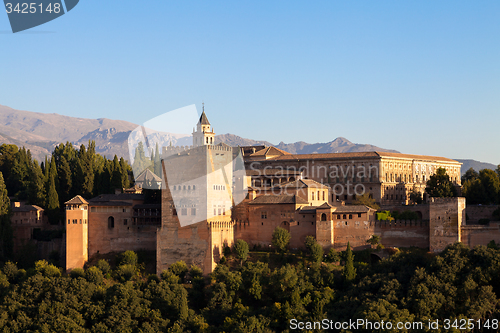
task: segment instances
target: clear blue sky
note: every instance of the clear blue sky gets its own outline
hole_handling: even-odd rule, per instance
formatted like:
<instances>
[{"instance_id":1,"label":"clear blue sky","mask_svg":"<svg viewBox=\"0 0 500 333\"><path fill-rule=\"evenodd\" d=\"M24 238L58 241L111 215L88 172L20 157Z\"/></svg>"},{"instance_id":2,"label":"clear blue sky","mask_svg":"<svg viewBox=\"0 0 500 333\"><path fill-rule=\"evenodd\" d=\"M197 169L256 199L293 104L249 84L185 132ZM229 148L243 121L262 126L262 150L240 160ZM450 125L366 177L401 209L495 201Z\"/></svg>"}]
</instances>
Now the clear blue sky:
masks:
<instances>
[{"instance_id":1,"label":"clear blue sky","mask_svg":"<svg viewBox=\"0 0 500 333\"><path fill-rule=\"evenodd\" d=\"M218 134L232 133L243 137L273 142L327 142L341 136L357 143L369 143L403 152L475 159L500 164L500 1L231 1L108 1L82 0L72 11L56 20L23 33L11 34L7 14L0 14L0 104L23 110L85 117L121 119L140 124L162 113L188 105L205 103L207 113Z\"/></svg>"}]
</instances>

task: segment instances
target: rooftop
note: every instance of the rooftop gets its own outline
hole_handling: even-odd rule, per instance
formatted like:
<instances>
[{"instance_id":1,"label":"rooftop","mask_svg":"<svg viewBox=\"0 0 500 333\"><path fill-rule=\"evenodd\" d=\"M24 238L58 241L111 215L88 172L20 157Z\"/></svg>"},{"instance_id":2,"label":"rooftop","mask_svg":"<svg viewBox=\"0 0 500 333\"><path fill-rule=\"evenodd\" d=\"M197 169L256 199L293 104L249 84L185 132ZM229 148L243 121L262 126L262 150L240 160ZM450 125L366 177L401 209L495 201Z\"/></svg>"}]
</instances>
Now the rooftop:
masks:
<instances>
[{"instance_id":1,"label":"rooftop","mask_svg":"<svg viewBox=\"0 0 500 333\"><path fill-rule=\"evenodd\" d=\"M76 196L69 200L70 201L65 202L65 204L88 204L88 201L87 201L82 197L80 195L76 195Z\"/></svg>"},{"instance_id":2,"label":"rooftop","mask_svg":"<svg viewBox=\"0 0 500 333\"><path fill-rule=\"evenodd\" d=\"M308 205L308 202L302 198L295 195L263 195L256 198L252 201L251 200L250 204L304 204Z\"/></svg>"}]
</instances>

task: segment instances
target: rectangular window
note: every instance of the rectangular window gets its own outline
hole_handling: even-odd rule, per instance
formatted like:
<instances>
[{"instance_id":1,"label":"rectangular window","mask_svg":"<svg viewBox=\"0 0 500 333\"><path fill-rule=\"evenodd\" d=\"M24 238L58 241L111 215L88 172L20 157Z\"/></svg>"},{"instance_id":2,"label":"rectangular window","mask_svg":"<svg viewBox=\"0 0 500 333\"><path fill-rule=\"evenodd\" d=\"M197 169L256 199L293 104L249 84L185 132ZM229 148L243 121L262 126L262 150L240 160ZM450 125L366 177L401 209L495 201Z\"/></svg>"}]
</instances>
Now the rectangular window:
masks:
<instances>
[{"instance_id":1,"label":"rectangular window","mask_svg":"<svg viewBox=\"0 0 500 333\"><path fill-rule=\"evenodd\" d=\"M70 224L70 219L68 219L68 224ZM17 219L16 222L17 224Z\"/></svg>"},{"instance_id":2,"label":"rectangular window","mask_svg":"<svg viewBox=\"0 0 500 333\"><path fill-rule=\"evenodd\" d=\"M73 219L73 224L77 224L77 219Z\"/></svg>"},{"instance_id":3,"label":"rectangular window","mask_svg":"<svg viewBox=\"0 0 500 333\"><path fill-rule=\"evenodd\" d=\"M266 211L262 211L261 214L261 219L267 219L267 212Z\"/></svg>"},{"instance_id":4,"label":"rectangular window","mask_svg":"<svg viewBox=\"0 0 500 333\"><path fill-rule=\"evenodd\" d=\"M361 218L361 215L363 214L359 213L358 214L358 218Z\"/></svg>"},{"instance_id":5,"label":"rectangular window","mask_svg":"<svg viewBox=\"0 0 500 333\"><path fill-rule=\"evenodd\" d=\"M79 224L82 224L82 219L79 219Z\"/></svg>"},{"instance_id":6,"label":"rectangular window","mask_svg":"<svg viewBox=\"0 0 500 333\"><path fill-rule=\"evenodd\" d=\"M349 214L349 219L352 219L352 214Z\"/></svg>"},{"instance_id":7,"label":"rectangular window","mask_svg":"<svg viewBox=\"0 0 500 333\"><path fill-rule=\"evenodd\" d=\"M96 212L96 207L91 207L91 212Z\"/></svg>"},{"instance_id":8,"label":"rectangular window","mask_svg":"<svg viewBox=\"0 0 500 333\"><path fill-rule=\"evenodd\" d=\"M187 208L182 208L181 213L183 216L187 215Z\"/></svg>"},{"instance_id":9,"label":"rectangular window","mask_svg":"<svg viewBox=\"0 0 500 333\"><path fill-rule=\"evenodd\" d=\"M337 219L341 219L341 215L337 215Z\"/></svg>"},{"instance_id":10,"label":"rectangular window","mask_svg":"<svg viewBox=\"0 0 500 333\"><path fill-rule=\"evenodd\" d=\"M123 220L123 225L127 225L128 224L128 220L126 219Z\"/></svg>"},{"instance_id":11,"label":"rectangular window","mask_svg":"<svg viewBox=\"0 0 500 333\"><path fill-rule=\"evenodd\" d=\"M191 211L191 215L196 215L196 208L192 208Z\"/></svg>"}]
</instances>

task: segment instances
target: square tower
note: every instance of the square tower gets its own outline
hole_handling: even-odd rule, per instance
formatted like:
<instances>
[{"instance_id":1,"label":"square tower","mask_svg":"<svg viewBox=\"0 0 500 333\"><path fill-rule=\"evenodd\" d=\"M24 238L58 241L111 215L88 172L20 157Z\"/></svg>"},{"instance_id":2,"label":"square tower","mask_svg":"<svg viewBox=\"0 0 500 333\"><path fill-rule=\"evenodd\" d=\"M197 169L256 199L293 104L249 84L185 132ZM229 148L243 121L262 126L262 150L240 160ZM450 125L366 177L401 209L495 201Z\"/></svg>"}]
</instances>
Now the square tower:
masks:
<instances>
[{"instance_id":1,"label":"square tower","mask_svg":"<svg viewBox=\"0 0 500 333\"><path fill-rule=\"evenodd\" d=\"M70 270L76 268L82 268L87 260L88 262L88 203L84 198L78 195L65 203L66 211L65 226L66 224L66 270Z\"/></svg>"}]
</instances>

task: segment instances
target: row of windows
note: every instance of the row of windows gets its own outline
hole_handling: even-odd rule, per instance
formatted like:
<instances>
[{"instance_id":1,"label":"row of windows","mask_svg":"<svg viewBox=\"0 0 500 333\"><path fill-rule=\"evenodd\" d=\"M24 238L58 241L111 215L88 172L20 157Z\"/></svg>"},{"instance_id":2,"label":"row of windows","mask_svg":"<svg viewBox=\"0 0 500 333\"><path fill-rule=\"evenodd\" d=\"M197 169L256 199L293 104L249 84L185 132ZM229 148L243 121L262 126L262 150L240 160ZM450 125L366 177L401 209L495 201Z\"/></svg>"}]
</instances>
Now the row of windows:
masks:
<instances>
[{"instance_id":1,"label":"row of windows","mask_svg":"<svg viewBox=\"0 0 500 333\"><path fill-rule=\"evenodd\" d=\"M71 205L67 205L66 208L66 210L87 210L87 206Z\"/></svg>"},{"instance_id":2,"label":"row of windows","mask_svg":"<svg viewBox=\"0 0 500 333\"><path fill-rule=\"evenodd\" d=\"M82 225L82 219L73 219L71 220L69 219L67 220L68 224L78 224L78 220L80 225L81 223ZM83 219L83 224L87 224L87 219Z\"/></svg>"},{"instance_id":3,"label":"row of windows","mask_svg":"<svg viewBox=\"0 0 500 333\"><path fill-rule=\"evenodd\" d=\"M213 185L213 189L216 190L224 190L226 189L225 185Z\"/></svg>"},{"instance_id":4,"label":"row of windows","mask_svg":"<svg viewBox=\"0 0 500 333\"><path fill-rule=\"evenodd\" d=\"M187 185L180 186L182 185L174 185L173 188L173 190L195 190L196 188L196 186L194 185L190 186L192 185L185 186Z\"/></svg>"},{"instance_id":5,"label":"row of windows","mask_svg":"<svg viewBox=\"0 0 500 333\"><path fill-rule=\"evenodd\" d=\"M325 202L326 198L325 200L325 195L326 191L322 191L322 200L324 200ZM320 200L320 191L317 191L317 200ZM311 198L313 200L315 200L315 193L313 192L310 194L312 195Z\"/></svg>"}]
</instances>

